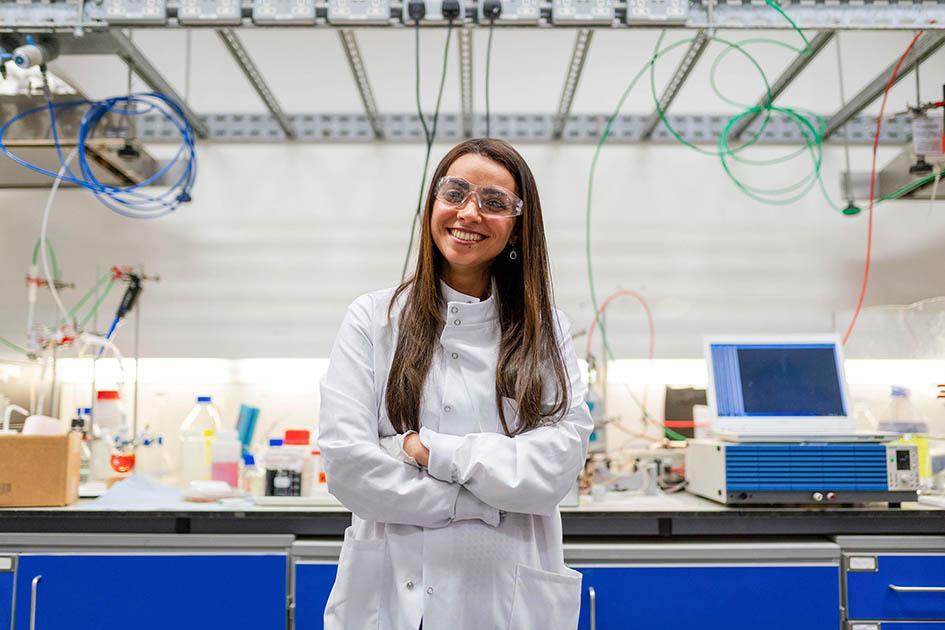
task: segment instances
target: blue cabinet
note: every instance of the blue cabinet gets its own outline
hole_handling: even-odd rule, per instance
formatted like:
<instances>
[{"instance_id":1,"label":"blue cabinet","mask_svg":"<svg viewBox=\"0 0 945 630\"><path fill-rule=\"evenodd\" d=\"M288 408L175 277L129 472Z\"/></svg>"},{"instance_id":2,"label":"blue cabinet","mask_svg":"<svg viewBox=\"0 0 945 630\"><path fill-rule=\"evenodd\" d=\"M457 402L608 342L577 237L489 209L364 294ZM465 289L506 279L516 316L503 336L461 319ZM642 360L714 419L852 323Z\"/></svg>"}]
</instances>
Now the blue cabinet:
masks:
<instances>
[{"instance_id":1,"label":"blue cabinet","mask_svg":"<svg viewBox=\"0 0 945 630\"><path fill-rule=\"evenodd\" d=\"M728 630L838 630L840 626L840 579L838 566L719 566L626 566L574 567L584 575L579 629L591 630L590 619L593 607L597 630L629 630L656 628L667 630L687 630L695 628L724 628Z\"/></svg>"},{"instance_id":2,"label":"blue cabinet","mask_svg":"<svg viewBox=\"0 0 945 630\"><path fill-rule=\"evenodd\" d=\"M12 623L12 611L14 580L15 558L12 556L0 556L0 630L9 630Z\"/></svg>"},{"instance_id":3,"label":"blue cabinet","mask_svg":"<svg viewBox=\"0 0 945 630\"><path fill-rule=\"evenodd\" d=\"M884 622L879 625L879 630L945 630L945 622L907 622Z\"/></svg>"},{"instance_id":4,"label":"blue cabinet","mask_svg":"<svg viewBox=\"0 0 945 630\"><path fill-rule=\"evenodd\" d=\"M28 630L31 606L35 608L36 627L42 630L109 630L121 626L133 627L137 630L166 630L170 628L200 628L204 630L231 630L235 628L261 628L277 630L286 628L287 578L287 554L213 555L156 553L129 555L20 555L16 575L16 604L14 630ZM31 594L31 588L36 578L35 600Z\"/></svg>"},{"instance_id":5,"label":"blue cabinet","mask_svg":"<svg viewBox=\"0 0 945 630\"><path fill-rule=\"evenodd\" d=\"M296 562L294 566L294 630L323 630L323 613L337 573L337 565L330 563Z\"/></svg>"}]
</instances>

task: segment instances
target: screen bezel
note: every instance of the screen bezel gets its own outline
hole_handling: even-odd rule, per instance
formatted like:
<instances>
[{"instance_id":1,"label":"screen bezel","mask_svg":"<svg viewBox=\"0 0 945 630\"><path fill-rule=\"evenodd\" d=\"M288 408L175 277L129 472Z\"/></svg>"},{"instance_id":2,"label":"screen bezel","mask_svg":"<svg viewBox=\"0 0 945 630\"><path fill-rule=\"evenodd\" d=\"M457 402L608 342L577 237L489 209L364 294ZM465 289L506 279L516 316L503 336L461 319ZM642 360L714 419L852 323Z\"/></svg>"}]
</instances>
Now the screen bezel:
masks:
<instances>
[{"instance_id":1,"label":"screen bezel","mask_svg":"<svg viewBox=\"0 0 945 630\"><path fill-rule=\"evenodd\" d=\"M808 335L787 335L747 336L741 335L709 336L704 339L704 355L708 372L707 399L713 422L713 431L726 432L775 435L851 433L855 431L855 422L850 413L850 399L846 380L843 349L839 336L835 334ZM837 366L842 407L846 415L837 416L718 416L717 410L714 367L711 354L712 345L833 345Z\"/></svg>"}]
</instances>

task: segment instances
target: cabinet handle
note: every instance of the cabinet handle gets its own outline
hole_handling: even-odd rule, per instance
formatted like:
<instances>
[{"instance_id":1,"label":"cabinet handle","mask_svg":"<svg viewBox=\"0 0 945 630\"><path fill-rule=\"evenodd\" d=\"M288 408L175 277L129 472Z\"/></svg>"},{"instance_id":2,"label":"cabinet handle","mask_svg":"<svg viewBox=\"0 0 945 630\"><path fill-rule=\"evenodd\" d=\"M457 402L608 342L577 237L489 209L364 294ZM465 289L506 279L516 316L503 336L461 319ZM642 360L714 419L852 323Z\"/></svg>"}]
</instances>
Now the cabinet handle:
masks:
<instances>
[{"instance_id":1,"label":"cabinet handle","mask_svg":"<svg viewBox=\"0 0 945 630\"><path fill-rule=\"evenodd\" d=\"M896 592L938 592L945 593L945 586L901 586L890 584L889 588Z\"/></svg>"},{"instance_id":2,"label":"cabinet handle","mask_svg":"<svg viewBox=\"0 0 945 630\"><path fill-rule=\"evenodd\" d=\"M42 575L36 575L33 579L31 584L29 626L29 630L36 630L36 619L37 607L38 589L39 583L42 579Z\"/></svg>"},{"instance_id":3,"label":"cabinet handle","mask_svg":"<svg viewBox=\"0 0 945 630\"><path fill-rule=\"evenodd\" d=\"M588 591L590 610L590 630L596 630L596 590L592 587L588 587Z\"/></svg>"}]
</instances>

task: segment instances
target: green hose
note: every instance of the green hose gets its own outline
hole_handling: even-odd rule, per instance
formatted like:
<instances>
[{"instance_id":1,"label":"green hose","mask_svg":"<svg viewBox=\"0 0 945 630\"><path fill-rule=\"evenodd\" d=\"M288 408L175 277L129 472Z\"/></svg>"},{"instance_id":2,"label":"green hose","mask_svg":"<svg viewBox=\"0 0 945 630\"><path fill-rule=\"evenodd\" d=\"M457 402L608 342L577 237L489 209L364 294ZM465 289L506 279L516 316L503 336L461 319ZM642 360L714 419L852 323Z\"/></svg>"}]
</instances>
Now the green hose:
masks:
<instances>
[{"instance_id":1,"label":"green hose","mask_svg":"<svg viewBox=\"0 0 945 630\"><path fill-rule=\"evenodd\" d=\"M77 313L84 305L101 287L104 283L114 278L112 271L108 271L98 280L93 288L86 292L77 304L73 308L69 310L70 319L74 319ZM90 313L90 315L94 315L100 305L102 300L100 300ZM63 317L59 322L60 326L67 322Z\"/></svg>"},{"instance_id":2,"label":"green hose","mask_svg":"<svg viewBox=\"0 0 945 630\"><path fill-rule=\"evenodd\" d=\"M80 327L84 328L101 306L115 285L114 281L108 283L103 293L95 303L91 309L80 322Z\"/></svg>"},{"instance_id":3,"label":"green hose","mask_svg":"<svg viewBox=\"0 0 945 630\"><path fill-rule=\"evenodd\" d=\"M6 346L19 354L27 355L29 354L26 350L4 338L0 336L0 345Z\"/></svg>"},{"instance_id":4,"label":"green hose","mask_svg":"<svg viewBox=\"0 0 945 630\"><path fill-rule=\"evenodd\" d=\"M606 329L600 317L593 272L591 237L591 225L594 177L599 157L627 97L646 72L650 71L650 88L659 118L671 135L683 144L701 153L719 158L726 173L736 186L750 197L764 203L775 205L784 205L796 201L818 183L822 192L830 205L839 209L829 198L821 176L824 122L822 118L800 110L774 106L769 82L758 61L745 50L744 46L764 42L785 46L783 42L756 38L739 42L731 42L712 35L708 40L726 45L723 56L736 50L752 64L765 84L767 97L763 106L752 106L730 120L719 138L717 152L698 147L682 138L667 119L656 90L655 75L655 63L669 52L683 45L693 42L695 38L681 40L661 49L666 30L660 34L650 59L631 79L608 120L596 146L589 171L585 224L585 251L589 286L593 308L608 359L615 360ZM751 160L737 155L761 139L773 111L782 114L798 126L805 141L804 146L785 156L764 160ZM778 188L762 188L750 186L739 180L730 167L729 160L756 166L766 166L782 164L806 153L810 155L813 167L811 172L792 184ZM745 142L734 148L729 145L729 137L732 127L743 118L755 114L763 114L763 120L757 131ZM805 43L805 48L798 53L808 55L812 53L809 41L793 20L772 0L766 0L766 4L784 17ZM630 388L626 387L628 393L641 412L644 421L656 422ZM745 107L726 98L717 88L715 77L717 59L712 68L712 86L725 102L741 107ZM664 426L665 434L673 439L686 440L684 436ZM816 119L817 125L812 124L809 118Z\"/></svg>"},{"instance_id":5,"label":"green hose","mask_svg":"<svg viewBox=\"0 0 945 630\"><path fill-rule=\"evenodd\" d=\"M60 280L60 272L55 252L50 241L47 238L46 243L46 249L48 253L52 269L53 279L57 281ZM32 265L38 265L39 255L42 243L42 239L37 239L32 254Z\"/></svg>"}]
</instances>

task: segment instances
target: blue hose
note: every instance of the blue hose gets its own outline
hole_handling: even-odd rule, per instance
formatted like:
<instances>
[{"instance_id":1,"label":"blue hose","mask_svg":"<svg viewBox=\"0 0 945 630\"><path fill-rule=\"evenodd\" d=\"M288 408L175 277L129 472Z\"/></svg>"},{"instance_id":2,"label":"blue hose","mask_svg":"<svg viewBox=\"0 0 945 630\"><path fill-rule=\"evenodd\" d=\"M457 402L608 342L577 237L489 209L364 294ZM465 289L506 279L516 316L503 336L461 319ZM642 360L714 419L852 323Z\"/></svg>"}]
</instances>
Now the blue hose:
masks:
<instances>
[{"instance_id":1,"label":"blue hose","mask_svg":"<svg viewBox=\"0 0 945 630\"><path fill-rule=\"evenodd\" d=\"M66 166L61 180L90 190L102 204L118 214L132 218L157 218L175 210L181 204L191 200L191 192L196 179L197 167L194 132L181 106L161 93L148 92L110 98L99 101L78 100L55 103L50 100L44 105L20 113L0 126L0 152L24 167L55 179L58 173L32 164L13 153L4 142L8 129L20 120L40 112L46 112L50 119L52 135L60 165L65 165L56 119L56 110L81 107L87 108L80 122L77 139L78 174ZM103 117L109 114L125 116L140 116L155 112L174 126L180 134L181 144L172 159L165 166L142 182L124 187L107 185L98 180L93 172L85 151L86 142L94 133ZM143 188L151 186L165 176L183 159L184 165L182 173L165 191L155 195L144 192Z\"/></svg>"}]
</instances>

